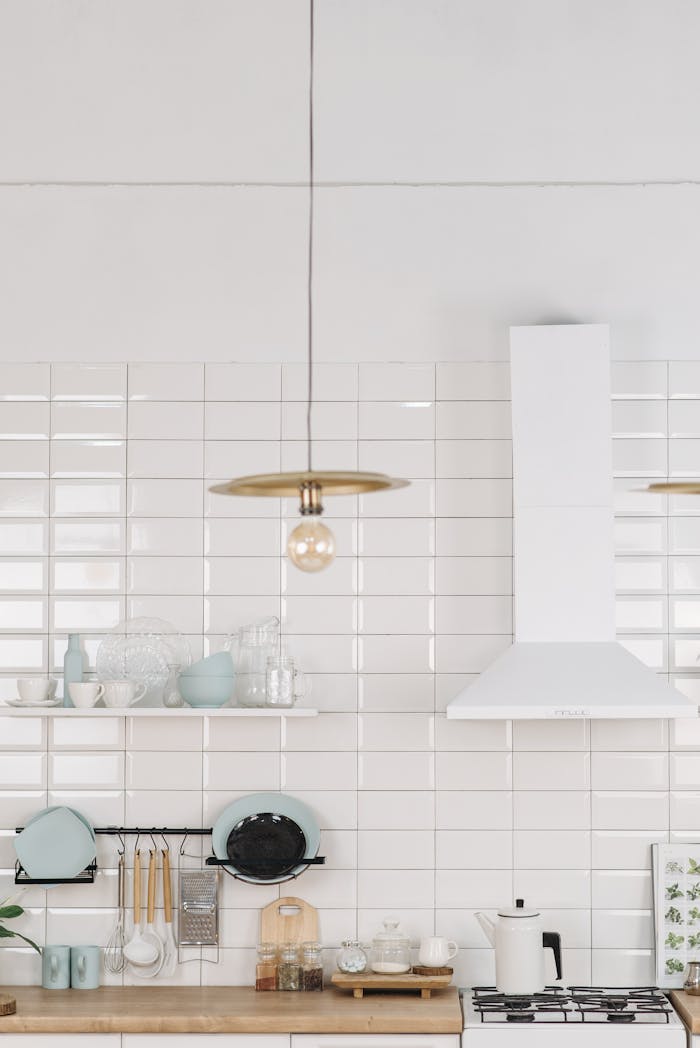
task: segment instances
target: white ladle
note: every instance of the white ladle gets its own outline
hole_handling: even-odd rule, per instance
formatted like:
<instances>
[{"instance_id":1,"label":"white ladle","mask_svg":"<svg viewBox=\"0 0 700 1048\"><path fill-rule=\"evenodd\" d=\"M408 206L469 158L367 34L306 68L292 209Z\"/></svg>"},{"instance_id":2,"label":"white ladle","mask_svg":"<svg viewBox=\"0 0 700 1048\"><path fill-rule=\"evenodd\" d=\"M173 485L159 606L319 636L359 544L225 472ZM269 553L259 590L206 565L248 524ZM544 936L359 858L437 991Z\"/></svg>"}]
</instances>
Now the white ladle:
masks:
<instances>
[{"instance_id":1,"label":"white ladle","mask_svg":"<svg viewBox=\"0 0 700 1048\"><path fill-rule=\"evenodd\" d=\"M134 925L132 937L124 948L124 955L127 961L133 966L151 965L158 959L159 951L155 945L144 937L141 927L141 870L140 851L135 851L134 856Z\"/></svg>"},{"instance_id":2,"label":"white ladle","mask_svg":"<svg viewBox=\"0 0 700 1048\"><path fill-rule=\"evenodd\" d=\"M163 942L154 928L156 883L156 851L151 849L149 862L148 881L147 926L142 936L143 941L152 945L157 951L157 956L152 964L132 966L132 972L137 978L150 979L158 975L162 968L165 956Z\"/></svg>"},{"instance_id":3,"label":"white ladle","mask_svg":"<svg viewBox=\"0 0 700 1048\"><path fill-rule=\"evenodd\" d=\"M163 937L164 955L162 974L171 977L175 972L178 961L178 952L174 937L172 915L172 887L169 854L168 849L162 849L162 858L163 895L164 917L164 925L165 929Z\"/></svg>"}]
</instances>

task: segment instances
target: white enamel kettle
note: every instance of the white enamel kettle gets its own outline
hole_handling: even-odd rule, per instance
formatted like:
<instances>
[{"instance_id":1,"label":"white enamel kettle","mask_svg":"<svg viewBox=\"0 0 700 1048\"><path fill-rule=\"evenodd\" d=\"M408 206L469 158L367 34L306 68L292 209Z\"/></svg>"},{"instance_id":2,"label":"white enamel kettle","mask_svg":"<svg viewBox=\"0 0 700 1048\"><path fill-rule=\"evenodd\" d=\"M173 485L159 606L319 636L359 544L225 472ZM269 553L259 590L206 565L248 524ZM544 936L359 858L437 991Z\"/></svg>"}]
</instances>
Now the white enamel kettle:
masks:
<instances>
[{"instance_id":1,"label":"white enamel kettle","mask_svg":"<svg viewBox=\"0 0 700 1048\"><path fill-rule=\"evenodd\" d=\"M498 921L494 922L478 911L475 915L477 920L495 951L497 991L504 994L521 995L539 993L545 989L544 948L553 949L556 968L556 976L558 980L562 978L561 954L561 941L559 933L543 932L540 914L535 910L525 909L523 899L516 899L516 908L505 908L498 911Z\"/></svg>"}]
</instances>

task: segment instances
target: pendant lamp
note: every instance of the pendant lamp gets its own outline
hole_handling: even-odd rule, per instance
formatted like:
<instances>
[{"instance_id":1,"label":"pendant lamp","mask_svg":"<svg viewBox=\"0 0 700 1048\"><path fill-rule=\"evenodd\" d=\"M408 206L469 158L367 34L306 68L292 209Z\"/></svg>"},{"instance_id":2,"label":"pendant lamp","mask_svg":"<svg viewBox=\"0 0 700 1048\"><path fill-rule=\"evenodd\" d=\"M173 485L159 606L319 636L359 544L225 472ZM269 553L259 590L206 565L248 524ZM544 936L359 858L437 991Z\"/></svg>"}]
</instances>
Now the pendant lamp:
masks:
<instances>
[{"instance_id":1,"label":"pendant lamp","mask_svg":"<svg viewBox=\"0 0 700 1048\"><path fill-rule=\"evenodd\" d=\"M313 344L313 319L312 308L313 294L314 144L313 102L314 98L314 0L309 0L310 77L309 82L309 210L307 272L307 415L306 419L307 469L303 471L240 477L209 489L214 493L233 496L266 497L282 497L299 496L302 521L291 533L287 545L287 553L291 561L300 569L307 572L316 572L326 568L333 560L336 552L334 535L321 521L323 495L352 495L405 487L410 482L380 473L326 470L319 471L312 469Z\"/></svg>"}]
</instances>

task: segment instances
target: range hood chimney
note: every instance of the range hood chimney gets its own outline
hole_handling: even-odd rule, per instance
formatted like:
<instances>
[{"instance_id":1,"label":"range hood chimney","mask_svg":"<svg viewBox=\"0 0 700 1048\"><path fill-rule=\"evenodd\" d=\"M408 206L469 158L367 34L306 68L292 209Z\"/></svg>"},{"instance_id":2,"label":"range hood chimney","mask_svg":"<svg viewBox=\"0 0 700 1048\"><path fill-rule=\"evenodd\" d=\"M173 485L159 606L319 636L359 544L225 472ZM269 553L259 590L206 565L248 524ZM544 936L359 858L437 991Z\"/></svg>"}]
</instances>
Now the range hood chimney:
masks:
<instances>
[{"instance_id":1,"label":"range hood chimney","mask_svg":"<svg viewBox=\"0 0 700 1048\"><path fill-rule=\"evenodd\" d=\"M515 643L447 706L448 719L641 718L697 717L699 708L615 642L615 624L612 455L609 333L606 325L511 327L511 359L514 497L514 583Z\"/></svg>"}]
</instances>

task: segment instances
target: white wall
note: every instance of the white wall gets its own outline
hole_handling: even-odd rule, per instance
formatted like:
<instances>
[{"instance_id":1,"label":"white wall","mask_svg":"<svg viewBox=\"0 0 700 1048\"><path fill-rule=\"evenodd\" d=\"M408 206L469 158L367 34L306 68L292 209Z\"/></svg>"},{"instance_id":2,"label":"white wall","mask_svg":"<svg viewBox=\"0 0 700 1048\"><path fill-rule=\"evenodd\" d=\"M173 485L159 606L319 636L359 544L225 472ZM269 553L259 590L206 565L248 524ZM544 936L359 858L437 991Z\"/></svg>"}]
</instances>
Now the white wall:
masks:
<instances>
[{"instance_id":1,"label":"white wall","mask_svg":"<svg viewBox=\"0 0 700 1048\"><path fill-rule=\"evenodd\" d=\"M317 0L317 147L316 324L318 357L341 368L319 384L353 391L360 429L340 430L340 411L317 431L335 465L369 453L372 373L359 393L357 361L436 363L437 391L419 396L447 427L416 438L435 445L433 471L420 472L399 534L411 561L508 557L510 521L496 507L509 498L508 468L485 442L504 438L501 372L471 370L463 386L443 362L506 360L509 324L551 321L610 321L617 359L691 359L690 369L626 366L618 372L621 428L615 451L622 578L619 628L647 663L696 687L698 519L691 501L670 508L626 492L648 477L698 472L700 425L665 403L698 392L697 241L699 170L697 41L700 11L694 2L552 0ZM301 361L305 350L307 5L301 0L91 0L3 0L0 9L0 351L3 361L117 361L115 376L127 376L122 361ZM697 834L700 775L688 725L450 726L439 716L449 696L509 635L428 625L418 644L404 623L389 621L369 643L360 622L319 644L305 610L296 643L307 667L330 677L315 693L327 710L308 738L260 738L252 726L229 740L117 734L79 744L115 751L94 815L137 810L143 780L136 752L195 746L188 767L211 769L210 748L225 745L221 766L251 772L223 781L225 797L265 785L316 790L334 869L308 872L298 889L323 908L324 939L331 944L348 930L370 935L388 905L405 911L411 931L455 931L463 947L458 976L464 982L490 979L490 960L469 912L518 891L549 906L550 924L565 933L567 976L580 981L651 981L648 844ZM40 652L65 612L51 574L61 553L49 540L49 481L69 480L42 450L65 440L41 406L5 414L4 437L36 425L33 441L0 440L7 480L40 482L29 504L8 486L6 512L36 528L42 564ZM71 778L81 761L55 761L59 749L80 756L78 741L57 739L40 725L1 756L3 879L10 882L11 827L49 797L92 793L91 780ZM113 884L33 902L29 932L61 938L110 923ZM228 884L227 967L202 970L201 978L240 981L250 969L258 897ZM275 445L271 457L301 453L286 400L302 399L297 375L279 396L279 431L254 410L231 412L232 440L254 453L261 437ZM455 583L449 564L415 595L425 602L498 598L501 614L509 593L477 568ZM399 512L398 492L338 528L354 566L386 552L372 514ZM301 580L279 574L270 593L245 593L251 583L232 583L221 610L230 625L262 596L301 612ZM386 595L401 616L410 610L392 579L388 595L351 572L338 593L311 598L354 608ZM124 572L114 595L119 608L174 607L172 594L144 592ZM162 477L162 462L138 478L118 456L120 542L134 529L125 502L140 480ZM78 385L84 369L59 371L66 393L100 401L105 390ZM404 472L399 428L375 465ZM177 616L202 612L202 642L207 592L182 594ZM415 386L390 379L386 400L415 401ZM260 390L237 381L230 399L260 402ZM123 412L117 440L141 441ZM326 780L347 764L351 768L337 791ZM344 760L324 765L317 756L337 747ZM214 529L204 502L195 530ZM193 475L171 477L205 486L200 462ZM208 819L207 786L193 800ZM11 369L3 372L3 396L12 395ZM438 403L453 395L470 402L456 407ZM386 791L366 770L388 774ZM244 459L224 456L236 474ZM230 537L252 532L242 520ZM153 418L145 441L158 439ZM200 979L198 964L181 977Z\"/></svg>"},{"instance_id":2,"label":"white wall","mask_svg":"<svg viewBox=\"0 0 700 1048\"><path fill-rule=\"evenodd\" d=\"M319 190L316 295L318 356L329 361L506 359L508 324L548 321L610 321L616 358L694 358L698 339L695 281L700 155L696 101L700 77L694 51L700 12L692 0L613 0L601 5L579 0L317 0L316 67L316 138ZM304 354L307 150L308 6L305 0L126 0L4 1L0 7L0 352L5 359L300 360Z\"/></svg>"},{"instance_id":3,"label":"white wall","mask_svg":"<svg viewBox=\"0 0 700 1048\"><path fill-rule=\"evenodd\" d=\"M308 870L291 888L319 907L328 962L343 937L370 938L388 912L398 911L414 941L435 931L458 939L457 980L466 985L493 981L493 957L472 914L521 896L544 910L548 927L562 932L566 980L578 983L653 983L650 843L697 837L700 806L700 722L447 722L445 704L512 641L511 451L508 364L323 364L318 371L317 466L386 469L412 479L411 487L391 493L328 500L327 514L339 544L336 563L320 576L305 576L282 557L287 532L299 521L295 500L223 498L206 493L211 484L233 474L302 466L304 459L304 369L299 365L0 365L0 701L14 696L18 674L60 670L68 630L78 630L92 662L104 633L123 616L160 615L186 633L195 655L219 648L225 633L261 615L280 615L290 648L311 675L319 718L281 724L271 721L167 720L0 718L0 898L12 892L13 830L44 804L70 803L97 823L211 825L234 797L259 790L282 790L306 799L318 816L328 867ZM619 631L621 642L697 700L700 683L700 514L693 498L670 500L638 492L651 478L700 468L700 364L619 364L613 369ZM102 842L97 885L30 891L25 931L47 941L105 941L115 915L114 842ZM222 965L187 964L177 981L249 982L260 908L279 890L247 886L225 879ZM13 978L36 979L36 956L20 950Z\"/></svg>"}]
</instances>

